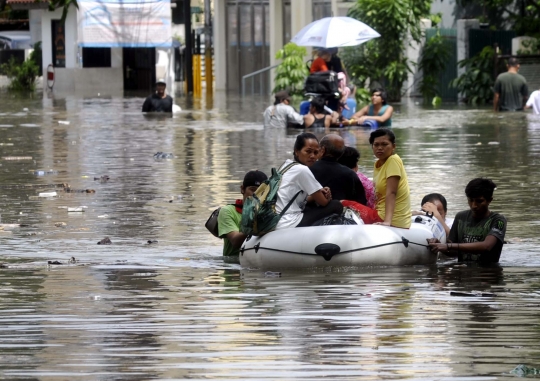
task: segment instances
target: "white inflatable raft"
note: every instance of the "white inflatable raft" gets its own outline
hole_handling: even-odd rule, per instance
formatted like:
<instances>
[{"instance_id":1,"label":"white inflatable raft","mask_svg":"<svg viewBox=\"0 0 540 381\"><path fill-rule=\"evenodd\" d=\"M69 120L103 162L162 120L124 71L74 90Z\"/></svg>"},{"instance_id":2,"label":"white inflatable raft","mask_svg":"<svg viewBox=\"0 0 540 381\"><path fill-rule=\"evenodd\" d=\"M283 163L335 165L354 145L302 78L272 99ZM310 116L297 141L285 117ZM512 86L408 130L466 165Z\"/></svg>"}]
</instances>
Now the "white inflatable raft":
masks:
<instances>
[{"instance_id":1,"label":"white inflatable raft","mask_svg":"<svg viewBox=\"0 0 540 381\"><path fill-rule=\"evenodd\" d=\"M275 269L292 268L298 269L314 267L337 266L335 267L352 266L419 265L436 263L437 255L432 254L427 247L427 238L438 238L441 242L445 242L445 235L444 228L436 219L425 216L412 216L413 221L410 229L403 229L378 225L340 225L307 227L277 230L261 237L252 237L246 240L240 250L240 264L247 268Z\"/></svg>"}]
</instances>

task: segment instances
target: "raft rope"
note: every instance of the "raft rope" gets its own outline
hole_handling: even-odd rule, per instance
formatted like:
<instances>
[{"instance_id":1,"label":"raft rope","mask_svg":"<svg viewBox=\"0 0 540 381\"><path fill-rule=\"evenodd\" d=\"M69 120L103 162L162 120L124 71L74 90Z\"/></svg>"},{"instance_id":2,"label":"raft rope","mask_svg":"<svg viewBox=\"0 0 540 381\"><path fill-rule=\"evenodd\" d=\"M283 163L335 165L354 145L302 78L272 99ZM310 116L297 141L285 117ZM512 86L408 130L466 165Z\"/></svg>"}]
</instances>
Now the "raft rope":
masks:
<instances>
[{"instance_id":1,"label":"raft rope","mask_svg":"<svg viewBox=\"0 0 540 381\"><path fill-rule=\"evenodd\" d=\"M407 248L409 244L413 244L424 247L428 248L430 246L410 241L403 237L401 241L391 242L362 248L354 249L349 250L337 253L335 255L351 253L351 252L362 251L382 247L397 244L402 244ZM284 250L265 247L261 247L259 243L253 247L246 249L241 249L240 252L243 256L244 251L255 250L256 253L260 249L271 251L276 251L286 253L305 255L321 255L316 253L306 253Z\"/></svg>"}]
</instances>

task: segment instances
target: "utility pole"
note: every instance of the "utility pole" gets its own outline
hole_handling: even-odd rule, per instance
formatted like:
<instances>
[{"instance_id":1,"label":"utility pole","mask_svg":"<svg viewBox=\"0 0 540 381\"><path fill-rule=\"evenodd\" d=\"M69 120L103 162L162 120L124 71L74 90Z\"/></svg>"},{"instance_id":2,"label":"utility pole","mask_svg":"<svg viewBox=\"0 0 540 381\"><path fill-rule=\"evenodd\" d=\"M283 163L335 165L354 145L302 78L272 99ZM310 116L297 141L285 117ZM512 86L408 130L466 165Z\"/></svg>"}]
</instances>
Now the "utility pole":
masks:
<instances>
[{"instance_id":1,"label":"utility pole","mask_svg":"<svg viewBox=\"0 0 540 381\"><path fill-rule=\"evenodd\" d=\"M193 47L191 19L191 7L190 0L184 0L183 3L184 8L185 34L185 78L187 86L187 93L189 94L193 93Z\"/></svg>"}]
</instances>

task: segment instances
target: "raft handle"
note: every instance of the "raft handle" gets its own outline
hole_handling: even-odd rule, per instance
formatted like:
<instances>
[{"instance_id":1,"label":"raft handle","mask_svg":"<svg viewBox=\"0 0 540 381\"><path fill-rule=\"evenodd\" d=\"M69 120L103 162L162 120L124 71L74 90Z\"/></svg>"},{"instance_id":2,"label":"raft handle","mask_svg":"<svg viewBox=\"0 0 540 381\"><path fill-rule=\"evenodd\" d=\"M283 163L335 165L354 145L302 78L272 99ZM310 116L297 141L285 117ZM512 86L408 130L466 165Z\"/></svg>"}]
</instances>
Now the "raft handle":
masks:
<instances>
[{"instance_id":1,"label":"raft handle","mask_svg":"<svg viewBox=\"0 0 540 381\"><path fill-rule=\"evenodd\" d=\"M316 254L322 256L326 261L330 261L334 255L335 255L340 253L341 249L338 245L330 243L324 243L317 246L316 246L314 250L315 250Z\"/></svg>"}]
</instances>

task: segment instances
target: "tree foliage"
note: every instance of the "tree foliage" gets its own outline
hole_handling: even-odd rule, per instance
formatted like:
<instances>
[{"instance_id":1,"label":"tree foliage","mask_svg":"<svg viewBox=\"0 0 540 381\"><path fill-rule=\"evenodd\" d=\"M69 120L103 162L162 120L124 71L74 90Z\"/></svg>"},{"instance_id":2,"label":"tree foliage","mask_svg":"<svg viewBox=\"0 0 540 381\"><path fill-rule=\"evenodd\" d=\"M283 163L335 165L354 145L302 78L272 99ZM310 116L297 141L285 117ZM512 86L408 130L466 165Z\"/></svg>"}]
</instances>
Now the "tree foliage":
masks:
<instances>
[{"instance_id":1,"label":"tree foliage","mask_svg":"<svg viewBox=\"0 0 540 381\"><path fill-rule=\"evenodd\" d=\"M283 60L276 69L275 86L273 90L274 93L283 90L288 90L291 95L303 95L303 91L307 75L308 76L309 72L303 60L307 53L307 49L290 42L286 44L283 48L276 53L276 58Z\"/></svg>"},{"instance_id":2,"label":"tree foliage","mask_svg":"<svg viewBox=\"0 0 540 381\"><path fill-rule=\"evenodd\" d=\"M22 62L17 61L14 57L11 57L9 61L0 66L0 71L6 75L10 81L8 88L11 91L35 91L36 81L39 74L39 69L42 55L41 42L37 42L34 46L34 50L26 61Z\"/></svg>"},{"instance_id":3,"label":"tree foliage","mask_svg":"<svg viewBox=\"0 0 540 381\"><path fill-rule=\"evenodd\" d=\"M477 56L460 61L458 64L460 68L465 68L465 72L459 77L453 80L450 85L458 89L462 97L462 100L470 104L482 104L490 102L493 97L493 92L494 80L492 74L494 71L494 56L495 52L493 47L487 46Z\"/></svg>"},{"instance_id":4,"label":"tree foliage","mask_svg":"<svg viewBox=\"0 0 540 381\"><path fill-rule=\"evenodd\" d=\"M457 5L470 10L463 17L468 18L479 17L481 21L488 22L493 29L510 29L515 31L518 36L523 36L540 37L540 2L537 0L457 0Z\"/></svg>"},{"instance_id":5,"label":"tree foliage","mask_svg":"<svg viewBox=\"0 0 540 381\"><path fill-rule=\"evenodd\" d=\"M440 75L445 69L451 55L451 50L452 46L450 42L441 35L438 29L436 35L426 41L422 51L419 67L423 76L420 85L420 89L425 101L432 100L436 97L440 97L438 88Z\"/></svg>"},{"instance_id":6,"label":"tree foliage","mask_svg":"<svg viewBox=\"0 0 540 381\"><path fill-rule=\"evenodd\" d=\"M77 9L79 9L78 3L77 0L49 0L49 11L53 11L59 8L62 8L62 12L61 23L65 22L68 12L70 7L73 6ZM41 0L36 0L39 1Z\"/></svg>"},{"instance_id":7,"label":"tree foliage","mask_svg":"<svg viewBox=\"0 0 540 381\"><path fill-rule=\"evenodd\" d=\"M12 56L9 61L1 66L2 71L7 76L10 81L8 88L8 90L15 91L35 91L35 84L39 69L32 58L20 63Z\"/></svg>"},{"instance_id":8,"label":"tree foliage","mask_svg":"<svg viewBox=\"0 0 540 381\"><path fill-rule=\"evenodd\" d=\"M367 81L371 83L378 82L385 87L391 100L399 100L401 96L401 88L411 69L411 64L404 53L410 36L411 41L420 42L423 36L420 23L421 19L429 15L431 0L357 0L356 4L350 10L348 15L365 23L381 34L380 38L375 39L356 47L346 48L343 54L343 59L348 69L349 75L362 85Z\"/></svg>"}]
</instances>

